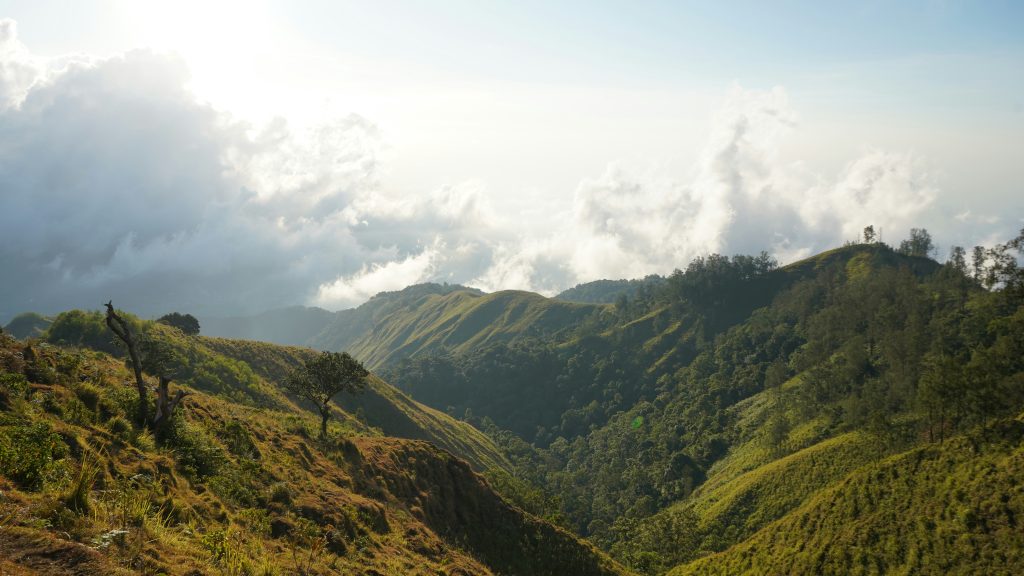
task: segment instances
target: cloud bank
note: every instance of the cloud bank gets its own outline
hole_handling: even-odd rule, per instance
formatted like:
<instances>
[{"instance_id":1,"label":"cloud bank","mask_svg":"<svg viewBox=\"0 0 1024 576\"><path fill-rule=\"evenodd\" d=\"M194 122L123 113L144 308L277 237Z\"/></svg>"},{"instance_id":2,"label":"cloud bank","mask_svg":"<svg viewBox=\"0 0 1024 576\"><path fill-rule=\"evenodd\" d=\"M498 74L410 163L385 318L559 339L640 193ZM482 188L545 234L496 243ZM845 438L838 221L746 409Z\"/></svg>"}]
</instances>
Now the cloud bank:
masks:
<instances>
[{"instance_id":1,"label":"cloud bank","mask_svg":"<svg viewBox=\"0 0 1024 576\"><path fill-rule=\"evenodd\" d=\"M583 179L571 199L552 199L550 209L560 223L556 229L526 235L516 213L498 213L490 203L485 183L465 182L406 196L392 193L380 181L381 138L373 122L355 114L297 133L282 119L258 129L209 106L186 89L188 70L175 56L140 50L105 59L35 57L19 42L14 21L0 23L0 268L0 321L24 310L52 312L74 307L95 308L108 299L147 316L177 310L209 315L250 313L292 304L314 304L332 308L352 307L380 291L428 280L464 283L490 290L514 288L552 292L583 281L666 273L708 252L751 253L766 249L787 261L853 238L867 223L902 236L909 227L935 220L937 189L925 161L910 154L870 149L829 180L803 166L780 161L781 143L799 124L783 90L749 91L735 87L726 95L705 148L690 174L633 173L613 163L603 174Z\"/></svg>"}]
</instances>

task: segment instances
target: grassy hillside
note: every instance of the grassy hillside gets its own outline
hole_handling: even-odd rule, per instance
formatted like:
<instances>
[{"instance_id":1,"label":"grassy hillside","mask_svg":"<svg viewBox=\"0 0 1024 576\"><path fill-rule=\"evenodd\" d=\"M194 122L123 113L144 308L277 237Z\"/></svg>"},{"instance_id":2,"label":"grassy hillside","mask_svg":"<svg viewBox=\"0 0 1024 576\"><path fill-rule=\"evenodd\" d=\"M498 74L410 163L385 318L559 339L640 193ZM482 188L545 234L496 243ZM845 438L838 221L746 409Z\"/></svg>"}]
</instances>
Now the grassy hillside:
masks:
<instances>
[{"instance_id":1,"label":"grassy hillside","mask_svg":"<svg viewBox=\"0 0 1024 576\"><path fill-rule=\"evenodd\" d=\"M428 441L457 455L468 462L478 471L509 467L505 457L489 438L472 426L413 400L376 376L371 375L366 390L358 396L343 395L336 399L345 414L358 416L360 421L388 436ZM214 338L199 338L203 343L213 351L226 357L244 362L260 376L270 382L279 383L293 370L317 353L309 348L283 346L260 342Z\"/></svg>"},{"instance_id":2,"label":"grassy hillside","mask_svg":"<svg viewBox=\"0 0 1024 576\"><path fill-rule=\"evenodd\" d=\"M226 574L621 574L625 571L576 537L507 503L464 461L425 442L386 437L358 417L343 412L331 425L329 441L313 440L314 418L279 394L266 379L281 370L292 352L266 345L199 339L176 350L202 366L182 377L191 391L170 432L160 440L129 423L135 399L123 361L91 348L20 342L0 335L0 572L15 574L221 573ZM89 314L76 314L54 323L68 337L72 318L79 327L89 327ZM256 358L244 368L231 364L226 353ZM102 337L83 330L80 341ZM206 373L219 376L216 383L207 380ZM234 369L221 374L219 363Z\"/></svg>"},{"instance_id":3,"label":"grassy hillside","mask_svg":"<svg viewBox=\"0 0 1024 576\"><path fill-rule=\"evenodd\" d=\"M277 408L295 408L294 402L283 394L279 386L288 373L316 354L313 350L252 341L202 337L187 337L177 330L158 323L136 321L138 327L166 346L171 351L170 368L178 382L231 399L241 404ZM376 377L371 377L365 393L357 397L340 397L342 409L335 414L357 428L373 428L386 435L429 441L467 460L479 471L507 467L507 462L491 440L472 427L412 400ZM99 312L70 311L57 316L46 338L52 344L82 346L119 355L123 353L112 341Z\"/></svg>"},{"instance_id":4,"label":"grassy hillside","mask_svg":"<svg viewBox=\"0 0 1024 576\"><path fill-rule=\"evenodd\" d=\"M945 443L927 445L862 467L807 500L805 504L734 547L672 570L671 575L708 574L1017 574L1024 571L1024 533L1019 524L1024 508L1024 492L1020 480L1024 472L1024 425L1019 420L1001 422L975 434L955 438Z\"/></svg>"},{"instance_id":5,"label":"grassy hillside","mask_svg":"<svg viewBox=\"0 0 1024 576\"><path fill-rule=\"evenodd\" d=\"M878 244L844 246L778 269L765 257L707 257L670 276L659 289L610 308L561 338L480 347L460 352L422 355L401 362L386 372L395 385L434 407L451 406L496 438L514 458L514 473L544 487L569 525L638 570L652 574L743 543L862 468L909 449L933 444L1024 408L1024 317L1022 279L1010 252L1019 246L1011 242L989 252L977 276L955 262L945 265ZM999 487L978 485L982 492Z\"/></svg>"},{"instance_id":6,"label":"grassy hillside","mask_svg":"<svg viewBox=\"0 0 1024 576\"><path fill-rule=\"evenodd\" d=\"M444 350L460 353L495 342L510 342L531 338L552 338L571 331L586 318L600 311L597 306L556 301L529 292L505 291L489 294L459 287L442 290L414 286L400 292L382 294L356 309L339 313L333 322L320 334L309 342L313 347L330 350L346 350L370 366L379 367L405 357Z\"/></svg>"}]
</instances>

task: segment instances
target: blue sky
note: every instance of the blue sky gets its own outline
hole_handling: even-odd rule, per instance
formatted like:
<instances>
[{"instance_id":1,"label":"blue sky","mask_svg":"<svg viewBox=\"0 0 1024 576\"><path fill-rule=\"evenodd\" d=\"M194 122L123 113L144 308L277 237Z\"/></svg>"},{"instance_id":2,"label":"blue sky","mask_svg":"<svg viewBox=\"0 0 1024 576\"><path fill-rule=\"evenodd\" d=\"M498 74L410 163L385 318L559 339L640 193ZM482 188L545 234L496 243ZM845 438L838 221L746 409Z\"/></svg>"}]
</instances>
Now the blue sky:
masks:
<instances>
[{"instance_id":1,"label":"blue sky","mask_svg":"<svg viewBox=\"0 0 1024 576\"><path fill-rule=\"evenodd\" d=\"M0 85L6 108L0 115L0 176L20 184L7 188L8 209L12 247L3 262L30 268L39 281L67 289L4 295L12 307L66 308L84 283L102 294L114 280L152 286L173 270L189 272L199 292L183 288L164 296L188 307L213 293L246 285L252 296L215 304L251 311L295 302L340 307L356 304L376 291L428 279L549 292L589 279L669 272L700 253L772 251L785 261L849 240L867 223L886 228L895 242L911 225L930 228L941 246L985 244L1006 238L1022 227L1024 167L1024 2L412 2L68 1L0 2L4 33ZM162 221L155 236L128 225L83 248L55 231L99 226L38 208L48 202L79 200L86 215L111 200L110 193L87 182L115 182L152 205L167 195L188 199L181 226ZM51 228L31 257L17 247L14 229L41 217ZM270 254L279 278L265 289L252 288L256 261ZM33 161L73 183L73 190L31 178ZM159 165L204 165L208 179L168 175ZM229 260L217 261L202 246L215 240L239 245ZM94 145L73 154L54 151L73 142L69 124ZM195 248L203 265L190 268L186 250ZM130 171L117 162L117 154L137 157ZM165 270L151 261L158 256L178 263ZM105 116L85 111L110 106Z\"/></svg>"}]
</instances>

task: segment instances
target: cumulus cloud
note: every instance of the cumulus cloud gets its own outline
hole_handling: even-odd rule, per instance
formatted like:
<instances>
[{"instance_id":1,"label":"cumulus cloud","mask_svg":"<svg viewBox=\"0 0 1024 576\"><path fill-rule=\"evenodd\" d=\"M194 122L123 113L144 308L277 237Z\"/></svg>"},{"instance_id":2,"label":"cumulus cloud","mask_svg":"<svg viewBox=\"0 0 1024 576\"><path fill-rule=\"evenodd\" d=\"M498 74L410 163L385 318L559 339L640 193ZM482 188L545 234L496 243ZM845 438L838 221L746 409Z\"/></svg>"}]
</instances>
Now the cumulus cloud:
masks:
<instances>
[{"instance_id":1,"label":"cumulus cloud","mask_svg":"<svg viewBox=\"0 0 1024 576\"><path fill-rule=\"evenodd\" d=\"M30 87L41 73L40 64L31 56L26 48L18 39L17 24L13 19L0 19L0 109L15 105L22 100Z\"/></svg>"},{"instance_id":2,"label":"cumulus cloud","mask_svg":"<svg viewBox=\"0 0 1024 576\"><path fill-rule=\"evenodd\" d=\"M201 313L235 313L315 300L319 286L374 265L424 251L424 244L408 238L400 248L387 234L371 234L379 139L372 123L355 115L296 135L282 120L258 131L198 101L185 87L188 77L186 66L176 57L142 50L99 61L64 61L58 71L28 77L21 64L32 60L18 41L12 21L0 25L3 95L8 104L0 113L0 181L4 181L0 217L0 263L6 280L0 286L1 317L29 308L49 312L76 306L94 307L109 298L147 315L179 308ZM460 219L469 205L452 199L439 214ZM410 222L413 215L396 215L392 220Z\"/></svg>"},{"instance_id":3,"label":"cumulus cloud","mask_svg":"<svg viewBox=\"0 0 1024 576\"><path fill-rule=\"evenodd\" d=\"M492 268L478 280L491 285L496 278L528 288L550 287L551 257L564 261L563 276L553 283L560 286L600 278L638 277L684 267L693 258L710 253L757 253L766 249L785 263L856 238L867 224L902 235L932 210L937 191L924 161L912 154L870 150L846 165L840 174L830 179L800 165L780 161L780 151L786 136L799 126L784 89L753 91L732 87L715 118L714 127L690 177L681 179L657 172L633 174L613 163L599 178L584 179L576 191L570 224L544 244L546 250L497 250Z\"/></svg>"},{"instance_id":4,"label":"cumulus cloud","mask_svg":"<svg viewBox=\"0 0 1024 576\"><path fill-rule=\"evenodd\" d=\"M320 284L315 301L317 305L331 308L335 308L364 301L381 292L397 290L418 282L430 273L438 253L437 248L429 248L416 255L411 255L400 261L391 261L381 264L364 265L359 271L351 275L339 277L332 282Z\"/></svg>"},{"instance_id":5,"label":"cumulus cloud","mask_svg":"<svg viewBox=\"0 0 1024 576\"><path fill-rule=\"evenodd\" d=\"M614 163L602 174L582 180L556 230L526 236L516 214L494 210L485 183L464 182L411 194L395 194L380 183L381 136L372 121L354 114L297 133L282 119L254 128L204 103L187 90L188 68L173 55L138 50L107 59L73 58L45 60L34 57L19 41L13 20L0 20L0 247L0 320L27 309L50 313L72 307L95 307L109 299L147 316L177 310L201 314L240 314L293 304L315 304L335 308L357 305L377 292L427 280L466 283L488 290L519 288L552 293L581 281L667 273L701 254L771 251L786 261L852 238L868 223L901 234L932 208L938 192L924 161L911 155L869 149L831 179L779 160L782 142L799 124L783 90L752 91L735 88L726 96L702 155L686 177L652 170L636 174Z\"/></svg>"}]
</instances>

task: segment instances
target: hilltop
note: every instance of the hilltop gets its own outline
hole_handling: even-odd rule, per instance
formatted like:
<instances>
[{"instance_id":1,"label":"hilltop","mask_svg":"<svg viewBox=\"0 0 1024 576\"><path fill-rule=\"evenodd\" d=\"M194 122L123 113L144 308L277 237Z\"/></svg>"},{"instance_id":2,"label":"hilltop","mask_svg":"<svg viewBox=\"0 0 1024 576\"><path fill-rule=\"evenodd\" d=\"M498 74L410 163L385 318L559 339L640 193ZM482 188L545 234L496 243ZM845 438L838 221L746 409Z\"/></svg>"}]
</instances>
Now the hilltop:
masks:
<instances>
[{"instance_id":1,"label":"hilltop","mask_svg":"<svg viewBox=\"0 0 1024 576\"><path fill-rule=\"evenodd\" d=\"M359 307L334 313L314 308L290 308L246 318L204 320L204 332L238 338L260 337L269 341L303 345L322 350L346 350L371 367L382 367L407 357L444 350L462 352L495 342L512 342L534 338L551 338L571 331L589 316L600 311L602 307L554 300L530 292L504 291L486 294L478 290L456 285L418 284L399 291L380 293Z\"/></svg>"}]
</instances>

